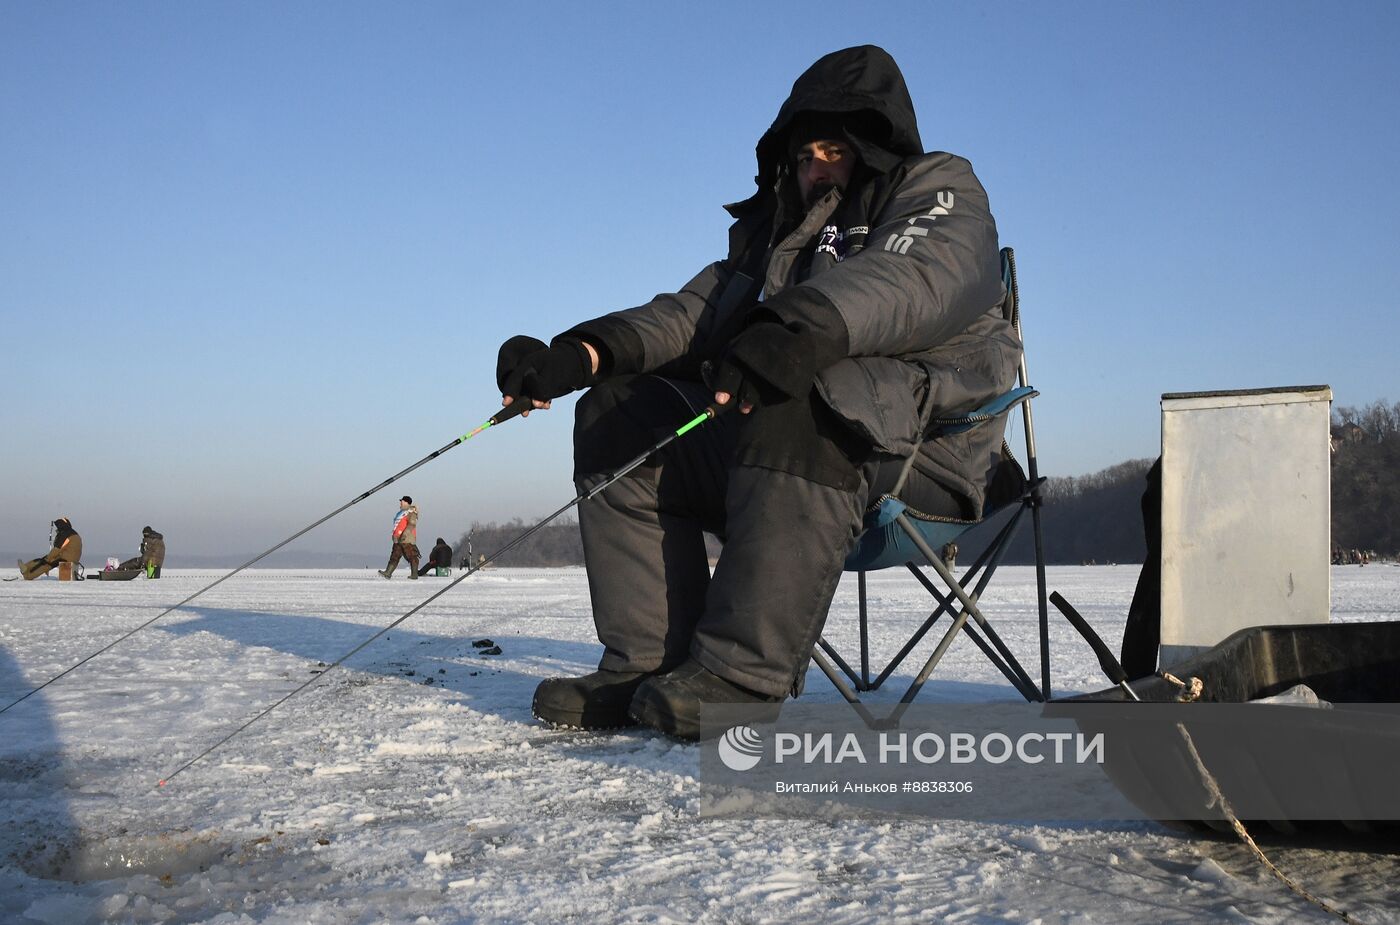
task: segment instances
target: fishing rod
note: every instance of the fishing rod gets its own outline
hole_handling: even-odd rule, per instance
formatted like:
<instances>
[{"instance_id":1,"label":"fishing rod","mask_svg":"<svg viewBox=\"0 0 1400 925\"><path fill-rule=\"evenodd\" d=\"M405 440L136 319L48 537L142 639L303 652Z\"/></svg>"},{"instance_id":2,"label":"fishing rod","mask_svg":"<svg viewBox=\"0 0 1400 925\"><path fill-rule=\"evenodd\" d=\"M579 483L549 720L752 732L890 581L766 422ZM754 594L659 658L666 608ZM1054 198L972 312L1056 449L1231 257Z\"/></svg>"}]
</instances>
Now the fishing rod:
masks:
<instances>
[{"instance_id":1,"label":"fishing rod","mask_svg":"<svg viewBox=\"0 0 1400 925\"><path fill-rule=\"evenodd\" d=\"M479 426L426 456L268 549L150 619L36 687L0 709L2 714L94 658L102 654L223 582L256 563L356 504L489 428L500 424L531 409L530 401L517 400L501 409Z\"/></svg>"},{"instance_id":2,"label":"fishing rod","mask_svg":"<svg viewBox=\"0 0 1400 925\"><path fill-rule=\"evenodd\" d=\"M738 402L732 401L722 406L711 405L685 424L664 436L650 447L590 489L575 496L572 500L507 543L392 622L364 640L309 679L276 701L233 731L158 781L157 789L165 787L173 778L241 733L296 695L324 678L334 669L376 640L522 542L567 511L592 498L641 465L652 455L696 427L714 418ZM516 404L528 404L518 400Z\"/></svg>"}]
</instances>

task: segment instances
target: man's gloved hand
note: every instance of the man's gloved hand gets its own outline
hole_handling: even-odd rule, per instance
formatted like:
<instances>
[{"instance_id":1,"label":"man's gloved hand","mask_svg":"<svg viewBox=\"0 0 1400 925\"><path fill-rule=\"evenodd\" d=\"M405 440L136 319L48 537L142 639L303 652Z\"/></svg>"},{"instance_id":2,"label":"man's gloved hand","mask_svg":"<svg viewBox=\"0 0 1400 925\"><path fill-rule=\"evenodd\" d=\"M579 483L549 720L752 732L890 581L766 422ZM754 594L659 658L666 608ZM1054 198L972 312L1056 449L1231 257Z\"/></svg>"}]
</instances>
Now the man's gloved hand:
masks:
<instances>
[{"instance_id":1,"label":"man's gloved hand","mask_svg":"<svg viewBox=\"0 0 1400 925\"><path fill-rule=\"evenodd\" d=\"M801 337L776 320L764 320L752 324L735 337L722 357L710 383L716 393L716 401L723 394L731 397L721 405L736 401L742 414L755 406L769 405L805 394L810 389L816 370L803 363L799 355L804 349Z\"/></svg>"},{"instance_id":2,"label":"man's gloved hand","mask_svg":"<svg viewBox=\"0 0 1400 925\"><path fill-rule=\"evenodd\" d=\"M750 324L732 340L722 357L712 381L718 403L723 393L738 402L741 413L747 413L755 405L770 405L786 399L802 398L810 391L817 373L846 355L848 341L844 324L829 303L813 302L803 294L790 295L786 292L754 310ZM800 297L805 302L803 315L789 310Z\"/></svg>"},{"instance_id":3,"label":"man's gloved hand","mask_svg":"<svg viewBox=\"0 0 1400 925\"><path fill-rule=\"evenodd\" d=\"M510 338L502 345L498 353L497 380L503 396L513 400L523 398L542 404L588 386L592 377L592 361L588 350L582 341L572 338L557 338L552 346L532 337L521 335Z\"/></svg>"}]
</instances>

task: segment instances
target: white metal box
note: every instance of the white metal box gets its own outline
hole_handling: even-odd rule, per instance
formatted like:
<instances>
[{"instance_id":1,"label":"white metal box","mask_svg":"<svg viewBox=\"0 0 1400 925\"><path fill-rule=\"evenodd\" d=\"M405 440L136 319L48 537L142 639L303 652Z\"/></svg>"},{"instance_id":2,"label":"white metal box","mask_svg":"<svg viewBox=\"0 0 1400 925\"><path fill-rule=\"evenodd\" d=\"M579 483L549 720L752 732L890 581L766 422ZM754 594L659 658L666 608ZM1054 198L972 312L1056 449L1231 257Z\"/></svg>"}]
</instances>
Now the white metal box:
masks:
<instances>
[{"instance_id":1,"label":"white metal box","mask_svg":"<svg viewBox=\"0 0 1400 925\"><path fill-rule=\"evenodd\" d=\"M1239 629L1258 625L1327 623L1330 609L1330 388L1324 385L1252 390L1167 394L1162 396L1162 616L1160 666L1168 667L1212 646Z\"/></svg>"}]
</instances>

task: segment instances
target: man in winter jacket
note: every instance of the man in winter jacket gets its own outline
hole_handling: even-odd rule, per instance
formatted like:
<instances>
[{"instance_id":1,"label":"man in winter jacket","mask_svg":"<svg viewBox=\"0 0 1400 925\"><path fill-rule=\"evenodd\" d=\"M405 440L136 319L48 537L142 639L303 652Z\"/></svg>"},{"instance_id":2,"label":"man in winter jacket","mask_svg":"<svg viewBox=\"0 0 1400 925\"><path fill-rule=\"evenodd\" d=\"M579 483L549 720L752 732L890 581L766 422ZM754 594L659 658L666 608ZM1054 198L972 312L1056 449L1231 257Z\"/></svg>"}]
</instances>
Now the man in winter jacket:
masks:
<instances>
[{"instance_id":1,"label":"man in winter jacket","mask_svg":"<svg viewBox=\"0 0 1400 925\"><path fill-rule=\"evenodd\" d=\"M1003 315L997 232L984 191L966 159L923 151L910 98L897 64L880 48L864 45L826 55L800 76L757 146L758 191L726 209L733 215L728 257L705 268L679 291L578 325L547 344L515 337L501 347L497 373L505 404L527 400L535 410L576 389L589 388L575 409L575 480L581 492L710 404L736 410L688 433L579 509L596 629L605 649L598 671L583 677L548 679L538 686L532 708L539 719L561 725L604 729L639 722L686 739L722 733L726 719L705 707L720 703L768 704L767 713L800 688L846 557L861 532L863 513L910 468L900 496L925 513L962 518L980 517L990 472L999 459L1001 428L992 426L931 440L931 421L977 407L1013 386L1020 342ZM717 533L726 543L711 577L702 531Z\"/></svg>"},{"instance_id":2,"label":"man in winter jacket","mask_svg":"<svg viewBox=\"0 0 1400 925\"><path fill-rule=\"evenodd\" d=\"M439 537L430 553L429 558L417 573L420 577L427 574L431 570L437 568L451 568L452 549L443 538Z\"/></svg>"},{"instance_id":3,"label":"man in winter jacket","mask_svg":"<svg viewBox=\"0 0 1400 925\"><path fill-rule=\"evenodd\" d=\"M143 528L139 555L121 563L119 569L143 569L149 578L160 578L165 552L165 546L163 535L155 531L148 525Z\"/></svg>"},{"instance_id":4,"label":"man in winter jacket","mask_svg":"<svg viewBox=\"0 0 1400 925\"><path fill-rule=\"evenodd\" d=\"M77 566L80 562L82 550L82 540L66 517L61 517L52 522L53 535L52 548L42 557L18 564L22 577L27 580L32 580L44 575L61 562L67 562Z\"/></svg>"},{"instance_id":5,"label":"man in winter jacket","mask_svg":"<svg viewBox=\"0 0 1400 925\"><path fill-rule=\"evenodd\" d=\"M408 578L417 580L420 553L416 543L416 531L419 515L419 511L409 496L403 496L400 501L400 508L395 516L391 532L392 548L386 569L377 572L386 579L390 579L401 558L406 559L409 564Z\"/></svg>"}]
</instances>

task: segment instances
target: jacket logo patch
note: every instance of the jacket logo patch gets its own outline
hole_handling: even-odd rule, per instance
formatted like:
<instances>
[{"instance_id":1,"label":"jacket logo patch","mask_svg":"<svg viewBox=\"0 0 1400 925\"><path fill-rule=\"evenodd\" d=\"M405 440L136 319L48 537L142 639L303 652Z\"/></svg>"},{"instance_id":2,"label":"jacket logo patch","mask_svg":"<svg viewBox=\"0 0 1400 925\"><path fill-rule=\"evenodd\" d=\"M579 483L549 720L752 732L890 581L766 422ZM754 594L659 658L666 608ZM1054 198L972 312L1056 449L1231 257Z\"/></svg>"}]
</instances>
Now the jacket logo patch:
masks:
<instances>
[{"instance_id":1,"label":"jacket logo patch","mask_svg":"<svg viewBox=\"0 0 1400 925\"><path fill-rule=\"evenodd\" d=\"M849 238L857 229L843 231L835 225L827 225L822 228L817 241L816 250L817 254L827 253L836 261L840 262L848 253Z\"/></svg>"},{"instance_id":2,"label":"jacket logo patch","mask_svg":"<svg viewBox=\"0 0 1400 925\"><path fill-rule=\"evenodd\" d=\"M934 223L942 216L949 215L956 201L952 190L940 190L936 197L937 205L924 214L908 220L908 227L901 233L891 234L887 241L884 249L903 255L907 253L916 237L926 237ZM924 221L928 224L919 224Z\"/></svg>"}]
</instances>

